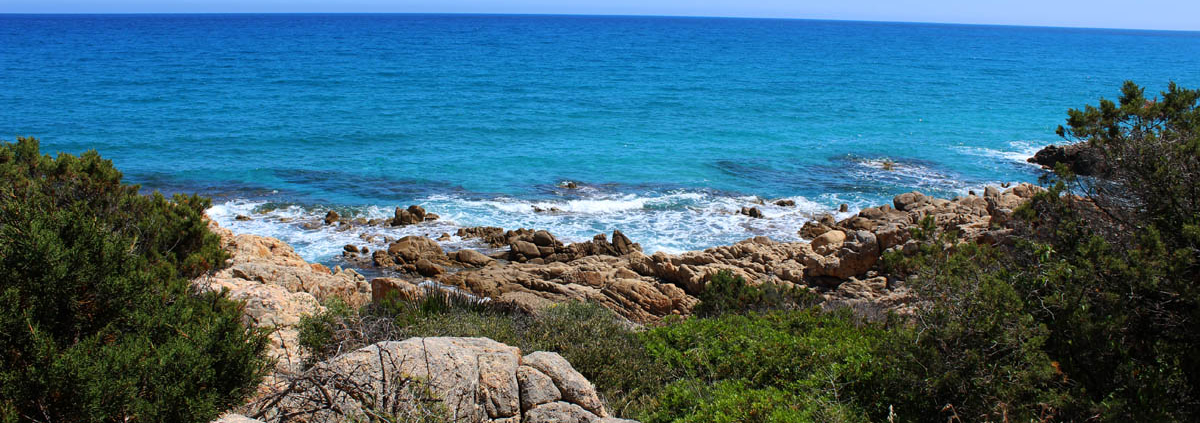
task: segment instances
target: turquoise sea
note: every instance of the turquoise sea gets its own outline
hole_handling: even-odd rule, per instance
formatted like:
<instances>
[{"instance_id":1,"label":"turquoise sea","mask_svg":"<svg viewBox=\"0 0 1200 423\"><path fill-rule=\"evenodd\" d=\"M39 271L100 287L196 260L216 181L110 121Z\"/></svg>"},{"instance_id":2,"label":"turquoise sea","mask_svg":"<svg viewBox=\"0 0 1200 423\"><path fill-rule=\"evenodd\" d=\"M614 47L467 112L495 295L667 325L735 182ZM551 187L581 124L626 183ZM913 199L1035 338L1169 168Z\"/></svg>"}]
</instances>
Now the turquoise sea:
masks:
<instances>
[{"instance_id":1,"label":"turquoise sea","mask_svg":"<svg viewBox=\"0 0 1200 423\"><path fill-rule=\"evenodd\" d=\"M726 244L758 234L791 241L805 220L846 203L853 209L888 202L894 194L914 190L949 197L992 183L1036 180L1041 171L1023 160L1045 144L1059 141L1053 133L1068 109L1113 96L1126 78L1160 91L1170 81L1200 87L1200 33L1147 31L786 20L643 17L333 14L327 15L0 15L0 140L28 134L41 138L44 150L76 153L95 148L146 189L206 194L215 198L211 216L236 230L279 237L292 243L307 258L335 264L341 245L358 240L364 230L304 229L301 224L334 208L343 214L384 217L396 206L420 204L443 218L439 223L381 231L391 235L453 233L457 227L482 225L547 229L570 241L619 228L650 251L681 251ZM797 208L763 206L766 219L751 219L734 212L761 199L795 199ZM563 181L578 181L578 191L558 187ZM234 221L239 213L255 220Z\"/></svg>"}]
</instances>

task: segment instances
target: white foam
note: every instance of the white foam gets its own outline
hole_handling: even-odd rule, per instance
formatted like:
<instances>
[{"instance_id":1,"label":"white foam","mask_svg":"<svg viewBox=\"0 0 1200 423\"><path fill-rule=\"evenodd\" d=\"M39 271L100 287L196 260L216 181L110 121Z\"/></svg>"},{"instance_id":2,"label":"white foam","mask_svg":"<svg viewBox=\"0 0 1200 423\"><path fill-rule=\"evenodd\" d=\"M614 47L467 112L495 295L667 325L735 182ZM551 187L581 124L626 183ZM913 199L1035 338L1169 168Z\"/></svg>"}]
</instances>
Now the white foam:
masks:
<instances>
[{"instance_id":1,"label":"white foam","mask_svg":"<svg viewBox=\"0 0 1200 423\"><path fill-rule=\"evenodd\" d=\"M495 226L507 229L525 228L546 229L566 243L587 241L597 234L620 230L650 253L660 251L675 253L729 244L755 236L767 236L778 241L799 241L797 231L816 214L835 211L829 204L839 204L835 196L814 201L803 197L789 197L797 206L782 207L755 197L732 197L701 192L673 191L647 194L598 195L558 200L525 201L512 198L471 199L448 195L433 196L417 201L430 212L440 214L441 220L402 227L357 226L341 227L320 224L328 208L288 205L278 206L263 202L235 200L215 205L206 213L220 224L237 232L275 237L289 243L307 260L336 264L346 243L376 249L386 247L385 237L398 238L408 235L419 235L436 239L443 233L454 234L460 227ZM394 206L374 206L335 209L344 217L390 218ZM439 242L445 249L482 248L477 240L463 240L451 235L448 241ZM742 207L757 206L766 218L753 218L737 213ZM236 220L237 215L249 216L252 220ZM835 213L840 218L848 217L849 213ZM368 242L364 235L378 235Z\"/></svg>"},{"instance_id":2,"label":"white foam","mask_svg":"<svg viewBox=\"0 0 1200 423\"><path fill-rule=\"evenodd\" d=\"M1010 148L1006 149L997 149L982 147L968 147L966 146L958 147L959 151L976 156L996 158L1032 166L1039 167L1039 165L1033 163L1029 163L1027 159L1034 156L1039 150L1050 143L1043 141L1033 141L1024 140L1020 141L1012 141L1008 143Z\"/></svg>"}]
</instances>

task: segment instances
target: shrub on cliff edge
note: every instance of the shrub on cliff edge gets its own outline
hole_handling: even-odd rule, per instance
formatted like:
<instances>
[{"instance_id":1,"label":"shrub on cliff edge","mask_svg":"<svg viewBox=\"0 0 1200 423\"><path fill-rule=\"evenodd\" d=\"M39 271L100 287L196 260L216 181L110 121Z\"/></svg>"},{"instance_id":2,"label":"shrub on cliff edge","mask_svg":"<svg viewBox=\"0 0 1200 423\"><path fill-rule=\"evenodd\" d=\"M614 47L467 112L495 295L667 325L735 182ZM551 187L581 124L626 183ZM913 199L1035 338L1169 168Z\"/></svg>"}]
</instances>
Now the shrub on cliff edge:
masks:
<instances>
[{"instance_id":1,"label":"shrub on cliff edge","mask_svg":"<svg viewBox=\"0 0 1200 423\"><path fill-rule=\"evenodd\" d=\"M265 337L241 323L241 306L217 293L197 294L191 290L188 279L202 274L225 260L217 236L208 231L201 214L210 201L194 196L139 195L137 186L124 184L112 163L92 151L78 157L61 153L56 159L40 153L37 139L19 137L17 142L0 144L0 278L0 420L75 422L91 421L206 422L240 402L261 379Z\"/></svg>"}]
</instances>

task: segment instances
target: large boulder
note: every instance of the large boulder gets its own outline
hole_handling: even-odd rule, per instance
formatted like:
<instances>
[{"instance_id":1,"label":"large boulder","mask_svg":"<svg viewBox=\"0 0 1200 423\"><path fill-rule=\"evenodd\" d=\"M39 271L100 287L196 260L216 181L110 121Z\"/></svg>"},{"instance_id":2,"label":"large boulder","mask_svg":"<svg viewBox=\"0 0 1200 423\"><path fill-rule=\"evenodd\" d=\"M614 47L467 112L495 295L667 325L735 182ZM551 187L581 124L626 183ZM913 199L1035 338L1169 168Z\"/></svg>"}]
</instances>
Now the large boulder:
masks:
<instances>
[{"instance_id":1,"label":"large boulder","mask_svg":"<svg viewBox=\"0 0 1200 423\"><path fill-rule=\"evenodd\" d=\"M296 383L250 406L268 422L290 419L312 422L333 422L366 417L368 412L384 411L404 419L441 411L443 421L460 422L596 422L608 416L592 385L557 354L536 352L522 358L519 349L485 338L411 338L404 341L380 342L317 364L305 374L296 378ZM440 410L433 407L422 408L427 404L440 404Z\"/></svg>"},{"instance_id":2,"label":"large boulder","mask_svg":"<svg viewBox=\"0 0 1200 423\"><path fill-rule=\"evenodd\" d=\"M454 260L464 264L476 267L483 267L495 262L495 260L477 251L469 249L465 249L454 252L452 256Z\"/></svg>"},{"instance_id":3,"label":"large boulder","mask_svg":"<svg viewBox=\"0 0 1200 423\"><path fill-rule=\"evenodd\" d=\"M446 255L436 241L426 237L409 235L402 238L389 246L388 252L393 258L404 262L413 264L422 259L433 259L430 261L445 261Z\"/></svg>"}]
</instances>

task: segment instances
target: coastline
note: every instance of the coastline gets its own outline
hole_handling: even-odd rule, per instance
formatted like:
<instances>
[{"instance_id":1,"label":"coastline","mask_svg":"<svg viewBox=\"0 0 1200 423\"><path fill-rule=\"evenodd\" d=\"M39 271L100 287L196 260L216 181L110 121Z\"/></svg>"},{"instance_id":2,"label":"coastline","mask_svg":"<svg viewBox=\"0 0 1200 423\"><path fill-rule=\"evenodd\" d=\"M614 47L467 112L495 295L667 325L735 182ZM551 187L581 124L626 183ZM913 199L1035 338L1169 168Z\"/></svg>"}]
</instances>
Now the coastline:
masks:
<instances>
[{"instance_id":1,"label":"coastline","mask_svg":"<svg viewBox=\"0 0 1200 423\"><path fill-rule=\"evenodd\" d=\"M294 329L300 315L320 312L320 301L336 297L355 307L396 292L405 295L422 295L425 290L453 288L489 300L507 302L530 312L564 301L587 301L601 304L635 323L653 324L666 316L689 316L707 280L720 271L729 271L753 284L771 283L809 289L819 294L825 303L882 311L904 312L913 297L901 282L876 268L882 254L889 251L908 252L917 248L908 232L928 216L942 231L957 230L961 242L1000 243L1010 231L1003 228L1015 208L1041 189L1027 183L1008 188L989 187L981 194L941 200L915 192L897 195L890 204L866 208L839 220L829 213L805 224L798 234L804 241L781 242L758 236L735 243L681 254L643 253L640 246L619 231L584 242L564 243L547 231L526 229L460 228L453 237L488 248L449 248L430 237L411 235L388 241L386 248L347 244L342 255L348 266L331 268L302 259L291 246L275 238L236 233L210 221L233 256L228 267L201 284L210 289L230 289L234 296L252 300L247 312L257 326L281 328L273 340L273 357L294 359ZM412 208L398 209L392 220L400 226L419 226L438 221L427 214L416 221ZM333 213L321 223L328 226L352 225Z\"/></svg>"}]
</instances>

